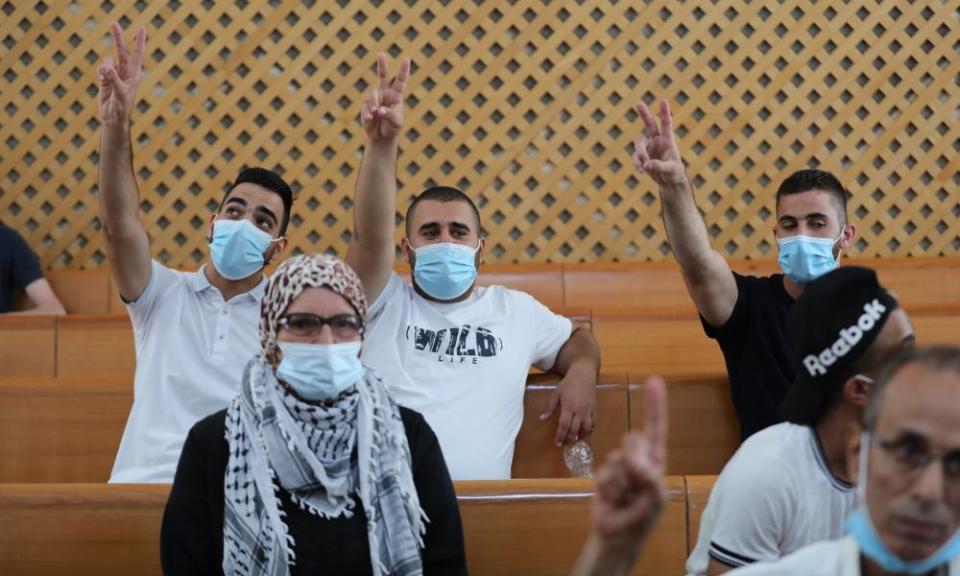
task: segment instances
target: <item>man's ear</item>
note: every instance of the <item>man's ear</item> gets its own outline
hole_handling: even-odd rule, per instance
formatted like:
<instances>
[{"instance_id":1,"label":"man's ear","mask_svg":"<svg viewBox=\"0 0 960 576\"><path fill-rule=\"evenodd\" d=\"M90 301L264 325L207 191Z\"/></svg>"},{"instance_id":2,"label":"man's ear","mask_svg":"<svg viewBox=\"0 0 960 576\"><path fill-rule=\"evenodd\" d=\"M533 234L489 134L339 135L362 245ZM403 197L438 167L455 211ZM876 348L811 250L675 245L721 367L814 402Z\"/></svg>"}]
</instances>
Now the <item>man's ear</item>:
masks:
<instances>
[{"instance_id":1,"label":"man's ear","mask_svg":"<svg viewBox=\"0 0 960 576\"><path fill-rule=\"evenodd\" d=\"M265 266L269 265L275 261L284 251L288 244L288 239L285 237L281 237L272 242L272 247L268 249L268 254L265 260Z\"/></svg>"},{"instance_id":2,"label":"man's ear","mask_svg":"<svg viewBox=\"0 0 960 576\"><path fill-rule=\"evenodd\" d=\"M478 265L483 262L485 254L485 238L480 236L479 240L477 253L478 257L477 261Z\"/></svg>"},{"instance_id":3,"label":"man's ear","mask_svg":"<svg viewBox=\"0 0 960 576\"><path fill-rule=\"evenodd\" d=\"M856 237L857 229L856 224L851 223L847 223L841 236L839 246L841 250L846 250L853 245L854 240Z\"/></svg>"},{"instance_id":4,"label":"man's ear","mask_svg":"<svg viewBox=\"0 0 960 576\"><path fill-rule=\"evenodd\" d=\"M212 242L213 233L214 227L214 223L217 218L217 213L210 213L208 220L208 226L207 243Z\"/></svg>"},{"instance_id":5,"label":"man's ear","mask_svg":"<svg viewBox=\"0 0 960 576\"><path fill-rule=\"evenodd\" d=\"M406 237L401 239L401 251L407 264L412 267L413 260L411 257L411 252L414 250Z\"/></svg>"},{"instance_id":6,"label":"man's ear","mask_svg":"<svg viewBox=\"0 0 960 576\"><path fill-rule=\"evenodd\" d=\"M844 398L847 402L856 406L862 408L866 405L867 399L872 383L862 375L858 374L848 379L843 386L843 394Z\"/></svg>"}]
</instances>

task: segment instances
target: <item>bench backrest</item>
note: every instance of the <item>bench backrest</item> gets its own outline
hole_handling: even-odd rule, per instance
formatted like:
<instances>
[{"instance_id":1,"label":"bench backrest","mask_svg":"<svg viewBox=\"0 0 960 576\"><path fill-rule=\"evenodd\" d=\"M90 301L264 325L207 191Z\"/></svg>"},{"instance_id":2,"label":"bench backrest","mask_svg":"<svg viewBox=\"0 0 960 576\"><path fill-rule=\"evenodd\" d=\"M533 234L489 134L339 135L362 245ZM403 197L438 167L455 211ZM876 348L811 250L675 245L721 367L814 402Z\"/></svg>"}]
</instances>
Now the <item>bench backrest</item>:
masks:
<instances>
[{"instance_id":1,"label":"bench backrest","mask_svg":"<svg viewBox=\"0 0 960 576\"><path fill-rule=\"evenodd\" d=\"M643 308L648 311L693 312L693 308L677 263L673 260L664 262L575 263L563 264L541 263L503 264L485 264L481 266L478 281L480 285L498 284L530 293L549 308L598 306ZM956 257L921 258L845 259L843 263L870 267L876 269L883 285L897 294L902 303L909 308L953 306L960 305L960 285L955 280L960 268L960 258ZM48 270L45 275L70 314L105 314L126 312L107 268L95 270ZM766 275L779 271L776 260L730 261L731 269L744 274ZM408 266L399 262L396 269L405 279L409 277ZM22 297L18 307L27 307Z\"/></svg>"},{"instance_id":2,"label":"bench backrest","mask_svg":"<svg viewBox=\"0 0 960 576\"><path fill-rule=\"evenodd\" d=\"M163 509L169 493L169 485L45 484L1 484L0 493L0 555L4 573L22 576L70 575L159 575L159 535ZM472 575L522 574L551 576L568 573L585 542L589 527L589 506L593 482L581 480L511 480L455 483L462 516L468 565ZM684 478L667 478L669 501L633 574L673 576L682 573L686 550L687 513Z\"/></svg>"}]
</instances>

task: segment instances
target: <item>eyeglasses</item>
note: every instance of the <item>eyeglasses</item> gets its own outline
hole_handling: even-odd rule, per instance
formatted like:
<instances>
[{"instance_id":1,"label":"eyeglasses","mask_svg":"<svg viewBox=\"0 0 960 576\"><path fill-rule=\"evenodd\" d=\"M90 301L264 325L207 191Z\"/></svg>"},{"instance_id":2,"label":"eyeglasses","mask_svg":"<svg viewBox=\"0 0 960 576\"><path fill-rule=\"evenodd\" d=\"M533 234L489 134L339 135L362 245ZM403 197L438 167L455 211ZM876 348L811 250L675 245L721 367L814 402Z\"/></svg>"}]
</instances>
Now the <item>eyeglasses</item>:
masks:
<instances>
[{"instance_id":1,"label":"eyeglasses","mask_svg":"<svg viewBox=\"0 0 960 576\"><path fill-rule=\"evenodd\" d=\"M280 327L297 336L307 337L319 334L325 325L329 325L332 333L337 339L348 340L358 337L362 333L363 324L359 316L352 314L341 314L326 318L310 313L291 313L280 318L278 323Z\"/></svg>"},{"instance_id":2,"label":"eyeglasses","mask_svg":"<svg viewBox=\"0 0 960 576\"><path fill-rule=\"evenodd\" d=\"M898 472L910 475L915 475L924 471L931 462L937 459L942 461L944 479L952 484L960 485L960 450L955 450L945 453L937 453L931 450L926 440L918 436L908 435L892 440L875 440L876 444L889 456L891 462Z\"/></svg>"}]
</instances>

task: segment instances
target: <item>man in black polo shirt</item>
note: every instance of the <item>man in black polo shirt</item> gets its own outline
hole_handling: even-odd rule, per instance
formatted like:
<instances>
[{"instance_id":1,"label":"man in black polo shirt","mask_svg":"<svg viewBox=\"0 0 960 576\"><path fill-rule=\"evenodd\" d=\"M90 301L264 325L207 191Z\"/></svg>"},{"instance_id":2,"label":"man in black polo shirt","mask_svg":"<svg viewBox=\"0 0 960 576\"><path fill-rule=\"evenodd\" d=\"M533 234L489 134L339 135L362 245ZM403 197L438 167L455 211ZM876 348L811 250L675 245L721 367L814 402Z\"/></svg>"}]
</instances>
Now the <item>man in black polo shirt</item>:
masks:
<instances>
[{"instance_id":1,"label":"man in black polo shirt","mask_svg":"<svg viewBox=\"0 0 960 576\"><path fill-rule=\"evenodd\" d=\"M67 313L44 276L36 255L22 237L14 230L0 222L0 314L27 314L60 315ZM34 307L20 312L13 312L18 289L23 290Z\"/></svg>"},{"instance_id":2,"label":"man in black polo shirt","mask_svg":"<svg viewBox=\"0 0 960 576\"><path fill-rule=\"evenodd\" d=\"M635 106L645 125L645 133L636 143L633 160L638 171L649 175L659 186L666 232L690 294L699 312L706 334L718 342L725 358L734 406L740 425L743 439L760 430L781 421L778 406L796 375L791 365L785 336L787 313L808 282L835 268L841 252L853 244L857 227L847 221L846 206L847 193L835 175L819 170L800 170L785 179L776 192L776 224L773 231L779 248L779 263L784 273L765 277L745 276L733 272L723 256L711 247L709 234L695 202L694 194L673 134L672 119L668 103L660 101L659 126L643 102Z\"/></svg>"}]
</instances>

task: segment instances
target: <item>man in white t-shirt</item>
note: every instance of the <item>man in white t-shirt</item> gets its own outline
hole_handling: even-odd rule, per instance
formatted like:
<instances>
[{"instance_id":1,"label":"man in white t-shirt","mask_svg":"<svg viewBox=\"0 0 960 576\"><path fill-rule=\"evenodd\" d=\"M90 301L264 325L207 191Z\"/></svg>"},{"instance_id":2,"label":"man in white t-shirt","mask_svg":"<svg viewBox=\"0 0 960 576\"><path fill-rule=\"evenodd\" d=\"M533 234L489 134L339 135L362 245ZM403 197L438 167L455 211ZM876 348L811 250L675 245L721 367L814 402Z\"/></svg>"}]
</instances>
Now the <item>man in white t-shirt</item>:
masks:
<instances>
[{"instance_id":1,"label":"man in white t-shirt","mask_svg":"<svg viewBox=\"0 0 960 576\"><path fill-rule=\"evenodd\" d=\"M814 542L835 538L842 534L843 522L855 504L855 490L850 478L850 444L859 437L859 424L869 387L883 361L902 346L912 344L914 335L906 314L880 285L873 270L851 266L838 269L810 283L789 313L788 328L795 370L799 374L781 406L786 422L763 429L745 441L719 475L701 519L697 542L686 566L688 574L719 574L754 562L774 560Z\"/></svg>"},{"instance_id":2,"label":"man in white t-shirt","mask_svg":"<svg viewBox=\"0 0 960 576\"><path fill-rule=\"evenodd\" d=\"M206 224L212 263L193 273L174 271L151 259L147 234L139 218L140 200L132 159L131 119L145 51L145 30L138 31L134 48L128 52L118 23L111 28L119 59L115 63L108 59L99 69L100 87L99 107L102 126L99 177L100 214L113 278L129 312L134 331L137 365L134 383L134 401L110 478L111 482L172 482L186 432L198 419L224 408L236 394L244 366L260 349L257 328L265 265L282 253L286 245L285 232L290 216L293 192L280 176L266 169L252 168L241 171Z\"/></svg>"},{"instance_id":3,"label":"man in white t-shirt","mask_svg":"<svg viewBox=\"0 0 960 576\"><path fill-rule=\"evenodd\" d=\"M858 470L859 505L845 522L847 537L815 543L773 562L756 563L730 572L733 576L892 576L902 574L937 576L960 574L960 409L960 347L935 347L903 350L885 365L871 390L864 417ZM628 573L663 506L662 466L657 466L656 446L663 446L662 434L657 442L633 441L598 471L598 484L592 512L594 529L573 572L574 576L610 576Z\"/></svg>"},{"instance_id":4,"label":"man in white t-shirt","mask_svg":"<svg viewBox=\"0 0 960 576\"><path fill-rule=\"evenodd\" d=\"M600 354L590 331L573 327L569 320L554 314L529 295L500 286L474 287L477 269L483 259L485 247L478 210L469 197L453 187L433 187L421 194L408 206L402 250L412 269L412 286L394 274L397 140L403 120L402 94L410 64L405 62L396 80L387 80L385 58L380 58L380 84L362 118L368 139L359 178L354 217L355 233L347 259L363 281L368 300L372 302L363 357L365 363L382 376L399 403L421 412L437 434L453 479L510 478L515 438L521 425L526 376L531 365L564 375L540 419L548 419L559 407L560 415L556 438L557 445L590 435L593 427L596 381Z\"/></svg>"}]
</instances>

